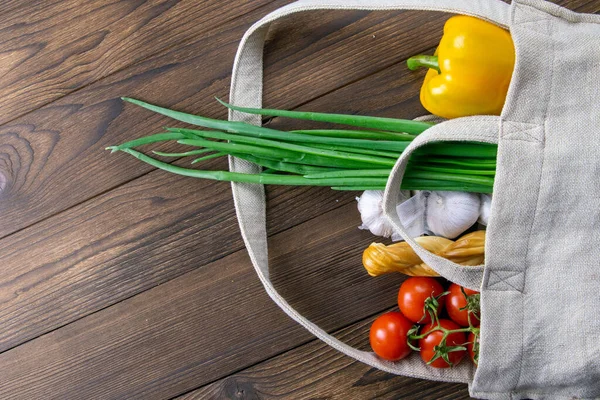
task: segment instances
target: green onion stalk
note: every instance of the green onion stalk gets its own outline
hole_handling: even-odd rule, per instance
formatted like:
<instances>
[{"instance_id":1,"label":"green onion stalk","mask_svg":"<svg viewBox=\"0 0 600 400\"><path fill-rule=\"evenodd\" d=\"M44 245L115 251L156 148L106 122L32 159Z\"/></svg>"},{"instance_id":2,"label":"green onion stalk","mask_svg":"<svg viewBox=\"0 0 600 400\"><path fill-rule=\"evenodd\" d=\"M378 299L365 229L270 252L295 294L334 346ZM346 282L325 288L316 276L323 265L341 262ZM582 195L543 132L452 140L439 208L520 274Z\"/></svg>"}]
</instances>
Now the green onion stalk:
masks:
<instances>
[{"instance_id":1,"label":"green onion stalk","mask_svg":"<svg viewBox=\"0 0 600 400\"><path fill-rule=\"evenodd\" d=\"M164 108L131 98L122 99L168 117L205 129L166 128L164 132L139 138L107 149L127 153L152 166L178 175L222 181L280 185L309 186L326 186L336 190L383 190L396 160L415 137L433 125L429 122L366 116L249 108L235 106L216 99L230 110L266 116L291 118L345 125L355 129L322 129L283 131L236 121L226 121L189 114ZM492 193L496 163L497 145L473 142L440 142L417 149L411 156L401 187L405 190L446 190L485 193ZM262 172L254 174L180 167L154 158L140 151L138 147L159 142L174 142L192 148L186 151L172 153L152 151L160 157L194 157L190 164L230 155L254 163L264 168Z\"/></svg>"}]
</instances>

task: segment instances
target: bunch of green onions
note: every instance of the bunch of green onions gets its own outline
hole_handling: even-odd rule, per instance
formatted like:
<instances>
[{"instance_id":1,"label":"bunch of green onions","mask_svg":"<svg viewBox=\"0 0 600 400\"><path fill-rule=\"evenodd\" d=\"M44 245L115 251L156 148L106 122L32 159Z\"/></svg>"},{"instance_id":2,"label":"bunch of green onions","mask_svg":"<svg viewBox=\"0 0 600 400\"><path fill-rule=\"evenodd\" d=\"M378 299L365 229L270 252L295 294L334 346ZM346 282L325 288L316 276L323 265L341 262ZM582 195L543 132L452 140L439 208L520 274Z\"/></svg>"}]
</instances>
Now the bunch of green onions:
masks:
<instances>
[{"instance_id":1,"label":"bunch of green onions","mask_svg":"<svg viewBox=\"0 0 600 400\"><path fill-rule=\"evenodd\" d=\"M310 186L328 186L336 190L384 190L391 170L400 154L416 136L432 126L429 122L387 118L237 107L218 100L228 108L245 113L310 120L352 126L361 130L330 129L282 131L235 121L224 121L178 112L129 98L122 99L179 121L206 128L202 130L183 128L166 128L165 132L136 139L107 149L126 152L155 167L179 175L223 181L281 185ZM497 145L469 142L441 142L427 145L413 152L401 187L406 190L443 190L491 193L496 165ZM253 174L185 168L160 161L134 149L143 145L173 140L182 145L191 146L192 150L176 153L152 152L162 157L201 157L193 159L192 163L229 155L260 165L264 168L261 173Z\"/></svg>"}]
</instances>

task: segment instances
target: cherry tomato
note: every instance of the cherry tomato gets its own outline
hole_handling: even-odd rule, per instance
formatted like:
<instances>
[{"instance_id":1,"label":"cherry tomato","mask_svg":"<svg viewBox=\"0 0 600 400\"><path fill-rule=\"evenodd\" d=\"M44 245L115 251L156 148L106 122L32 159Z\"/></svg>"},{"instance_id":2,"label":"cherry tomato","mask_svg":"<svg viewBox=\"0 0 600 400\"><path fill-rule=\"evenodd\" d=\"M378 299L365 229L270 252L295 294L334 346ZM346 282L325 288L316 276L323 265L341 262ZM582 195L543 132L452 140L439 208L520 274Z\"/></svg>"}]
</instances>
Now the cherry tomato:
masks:
<instances>
[{"instance_id":1,"label":"cherry tomato","mask_svg":"<svg viewBox=\"0 0 600 400\"><path fill-rule=\"evenodd\" d=\"M470 332L468 337L468 341L467 350L469 354L471 359L475 365L478 365L479 347L479 335L476 336L473 332Z\"/></svg>"},{"instance_id":2,"label":"cherry tomato","mask_svg":"<svg viewBox=\"0 0 600 400\"><path fill-rule=\"evenodd\" d=\"M431 322L430 314L423 310L426 303L432 304L431 296L436 297L444 292L442 285L436 279L428 277L410 277L403 282L399 290L398 297L398 304L401 311L408 319L416 323L421 323L425 324ZM439 304L437 309L438 316L444 306L445 300L444 295L436 301Z\"/></svg>"},{"instance_id":3,"label":"cherry tomato","mask_svg":"<svg viewBox=\"0 0 600 400\"><path fill-rule=\"evenodd\" d=\"M469 319L471 322L472 326L477 327L480 325L479 316L480 316L479 301L479 292L470 289L464 288L452 282L448 290L450 293L446 296L446 307L449 317L455 322L462 326L469 327ZM468 295L467 299L464 294Z\"/></svg>"},{"instance_id":4,"label":"cherry tomato","mask_svg":"<svg viewBox=\"0 0 600 400\"><path fill-rule=\"evenodd\" d=\"M375 320L370 329L370 343L373 350L378 356L384 359L393 361L401 359L405 357L412 351L407 342L408 331L412 328L413 324L403 315L399 312L389 312L380 316Z\"/></svg>"},{"instance_id":5,"label":"cherry tomato","mask_svg":"<svg viewBox=\"0 0 600 400\"><path fill-rule=\"evenodd\" d=\"M435 357L436 353L436 347L439 346L443 338L443 332L439 330L434 330L435 325L429 324L422 328L423 333L429 333L419 341L420 353L422 359L427 363ZM458 364L466 354L465 350L447 352L448 358L452 365L450 365L441 357L437 358L428 365L437 368L446 368ZM462 332L456 332L447 335L445 346L441 346L443 352L443 347L462 346L466 343L466 335ZM450 330L460 329L461 327L451 320L442 319L438 321L443 328Z\"/></svg>"}]
</instances>

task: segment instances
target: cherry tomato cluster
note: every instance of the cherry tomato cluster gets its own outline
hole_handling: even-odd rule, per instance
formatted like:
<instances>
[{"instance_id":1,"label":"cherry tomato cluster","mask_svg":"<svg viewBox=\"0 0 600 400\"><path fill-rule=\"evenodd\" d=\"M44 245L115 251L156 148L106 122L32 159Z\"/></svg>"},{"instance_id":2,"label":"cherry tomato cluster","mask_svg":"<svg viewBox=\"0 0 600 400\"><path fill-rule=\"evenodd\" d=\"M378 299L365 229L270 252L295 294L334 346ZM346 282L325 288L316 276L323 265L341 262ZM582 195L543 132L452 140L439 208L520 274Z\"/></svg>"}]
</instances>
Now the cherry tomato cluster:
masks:
<instances>
[{"instance_id":1,"label":"cherry tomato cluster","mask_svg":"<svg viewBox=\"0 0 600 400\"><path fill-rule=\"evenodd\" d=\"M370 331L370 341L373 351L380 357L387 360L396 361L406 357L414 350L420 352L420 357L430 366L438 368L447 368L458 364L468 352L472 361L477 365L479 346L479 325L480 313L478 292L451 283L445 292L441 282L432 277L411 277L403 282L398 293L398 304L400 311L392 311L379 316L372 325Z\"/></svg>"}]
</instances>

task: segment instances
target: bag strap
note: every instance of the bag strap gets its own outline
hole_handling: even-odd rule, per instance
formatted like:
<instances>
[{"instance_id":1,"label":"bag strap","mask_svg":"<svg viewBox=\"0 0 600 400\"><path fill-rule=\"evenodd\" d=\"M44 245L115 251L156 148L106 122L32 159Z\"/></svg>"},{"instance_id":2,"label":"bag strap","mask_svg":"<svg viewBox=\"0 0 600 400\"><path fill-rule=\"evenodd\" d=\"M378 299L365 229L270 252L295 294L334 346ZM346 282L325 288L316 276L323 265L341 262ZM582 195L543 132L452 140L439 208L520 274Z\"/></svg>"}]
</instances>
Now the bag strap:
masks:
<instances>
[{"instance_id":1,"label":"bag strap","mask_svg":"<svg viewBox=\"0 0 600 400\"><path fill-rule=\"evenodd\" d=\"M423 261L442 276L462 286L475 290L481 290L484 272L484 266L462 266L428 251L419 245L408 233L399 218L396 206L400 198L400 189L407 164L412 153L417 149L429 143L444 141L469 141L489 143L498 143L500 124L500 116L476 116L449 120L435 125L416 137L402 153L391 172L386 187L383 200L383 207L384 213L396 231L415 251Z\"/></svg>"},{"instance_id":2,"label":"bag strap","mask_svg":"<svg viewBox=\"0 0 600 400\"><path fill-rule=\"evenodd\" d=\"M363 0L301 0L283 7L269 14L250 27L241 40L234 63L231 81L230 102L234 105L257 108L262 107L263 65L263 50L265 38L270 23L282 17L295 13L312 10L396 10L405 9L438 11L476 16L507 28L510 17L510 6L499 0L478 1L468 0L372 0L367 3ZM295 310L276 290L269 278L266 225L266 203L263 185L242 183L231 183L236 212L241 233L253 265L267 293L280 308L314 335L332 347L366 364L387 372L420 378L459 382L471 382L474 370L470 363L463 363L454 368L440 370L431 368L422 363L417 353L400 363L393 363L380 359L371 352L359 351L335 338L308 320ZM260 167L247 161L229 157L230 171L256 173L260 171ZM231 110L229 114L229 121L243 121L261 126L261 116L242 113ZM388 197L394 192L388 188ZM437 267L440 271L445 269Z\"/></svg>"}]
</instances>

